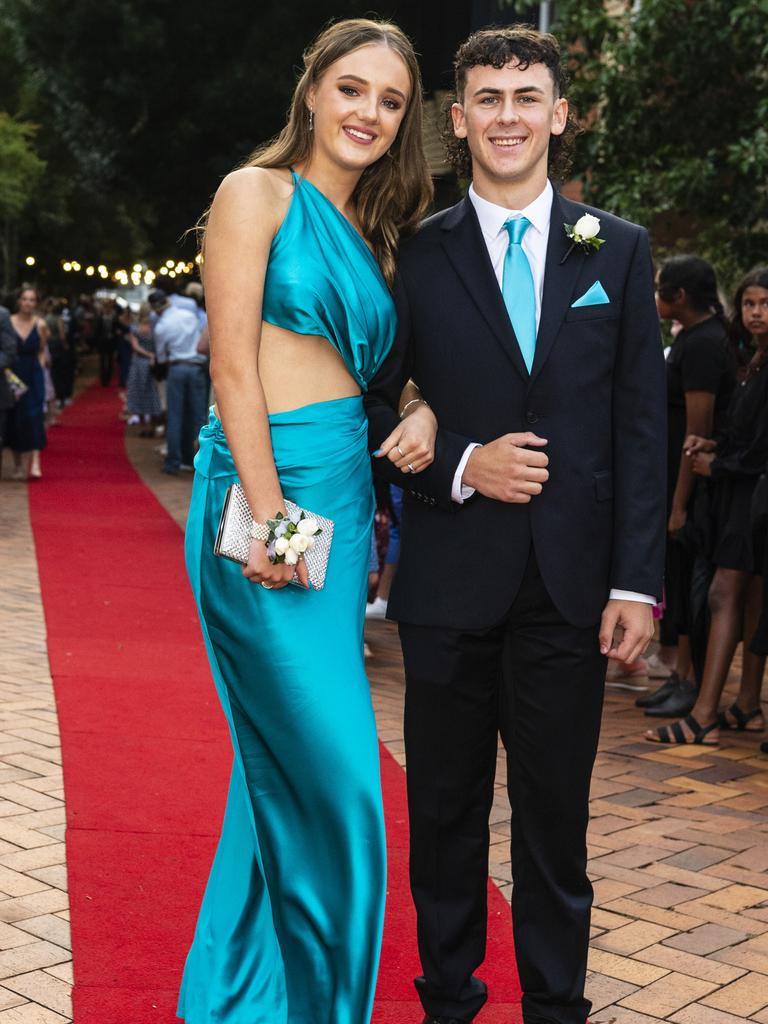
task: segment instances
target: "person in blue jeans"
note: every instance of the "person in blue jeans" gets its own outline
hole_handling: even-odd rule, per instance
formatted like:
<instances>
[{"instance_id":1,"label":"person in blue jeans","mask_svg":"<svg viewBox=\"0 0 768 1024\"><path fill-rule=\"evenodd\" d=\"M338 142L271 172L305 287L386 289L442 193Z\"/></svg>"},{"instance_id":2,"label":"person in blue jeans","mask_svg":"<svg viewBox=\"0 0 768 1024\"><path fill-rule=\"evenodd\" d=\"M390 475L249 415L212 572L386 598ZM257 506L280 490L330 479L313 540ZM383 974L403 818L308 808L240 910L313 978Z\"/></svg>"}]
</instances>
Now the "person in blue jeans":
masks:
<instances>
[{"instance_id":1,"label":"person in blue jeans","mask_svg":"<svg viewBox=\"0 0 768 1024\"><path fill-rule=\"evenodd\" d=\"M387 495L390 517L388 544L383 568L375 590L366 608L366 618L384 619L386 615L390 589L399 557L400 549L400 522L402 513L403 489L396 485L389 483Z\"/></svg>"},{"instance_id":2,"label":"person in blue jeans","mask_svg":"<svg viewBox=\"0 0 768 1024\"><path fill-rule=\"evenodd\" d=\"M172 304L165 292L157 288L148 297L149 304L157 315L155 338L157 362L169 365L166 384L167 422L166 437L167 453L163 471L174 476L182 469L192 470L195 440L207 417L209 386L206 368L207 358L196 350L201 329L197 315L191 311Z\"/></svg>"}]
</instances>

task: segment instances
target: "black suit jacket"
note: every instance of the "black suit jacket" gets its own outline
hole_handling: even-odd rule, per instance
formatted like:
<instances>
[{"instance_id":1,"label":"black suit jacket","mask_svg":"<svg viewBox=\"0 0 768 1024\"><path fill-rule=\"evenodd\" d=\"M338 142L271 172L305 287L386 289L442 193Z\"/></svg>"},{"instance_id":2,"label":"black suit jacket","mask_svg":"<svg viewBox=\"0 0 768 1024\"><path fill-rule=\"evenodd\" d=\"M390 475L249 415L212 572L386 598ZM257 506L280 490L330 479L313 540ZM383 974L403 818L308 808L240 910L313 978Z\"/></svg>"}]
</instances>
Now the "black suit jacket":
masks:
<instances>
[{"instance_id":1,"label":"black suit jacket","mask_svg":"<svg viewBox=\"0 0 768 1024\"><path fill-rule=\"evenodd\" d=\"M400 562L390 597L389 616L404 622L464 629L484 628L500 620L512 605L533 543L543 580L559 612L575 626L589 626L598 621L612 587L661 597L665 527L666 404L663 354L653 290L653 275L648 234L643 228L554 194L540 322L532 373L525 367L470 199L431 217L401 249L395 290L399 325L393 349L366 395L371 451L375 450L397 422L397 403L404 381L412 376L436 414L440 428L434 465L416 476L403 475L387 461L373 460L376 471L405 488ZM469 442L487 443L507 433L527 430L547 438L550 479L528 506L504 503L476 494L461 506L450 499L454 472ZM577 248L561 263L570 244L562 225L575 223L586 211L600 217L603 248L587 253ZM599 279L611 302L575 308L571 304Z\"/></svg>"}]
</instances>

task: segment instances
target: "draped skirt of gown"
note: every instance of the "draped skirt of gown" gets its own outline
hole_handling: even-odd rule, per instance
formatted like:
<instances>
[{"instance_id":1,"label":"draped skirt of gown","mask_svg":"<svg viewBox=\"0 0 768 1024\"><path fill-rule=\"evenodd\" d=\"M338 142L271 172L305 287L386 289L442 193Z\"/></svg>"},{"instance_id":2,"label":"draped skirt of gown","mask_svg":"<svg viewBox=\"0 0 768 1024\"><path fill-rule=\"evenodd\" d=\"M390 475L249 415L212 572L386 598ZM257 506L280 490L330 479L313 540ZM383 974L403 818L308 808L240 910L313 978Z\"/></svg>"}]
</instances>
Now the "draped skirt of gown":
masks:
<instances>
[{"instance_id":1,"label":"draped skirt of gown","mask_svg":"<svg viewBox=\"0 0 768 1024\"><path fill-rule=\"evenodd\" d=\"M223 827L185 969L177 1013L190 1024L367 1024L371 1015L383 921L386 857L376 730L362 648L373 497L362 397L313 404L270 416L273 451L284 495L302 506L336 521L325 589L305 591L293 585L273 592L245 580L238 565L213 555L214 538L227 487L238 478L221 424L213 413L201 436L186 536L186 559L215 683L231 732L234 762Z\"/></svg>"}]
</instances>

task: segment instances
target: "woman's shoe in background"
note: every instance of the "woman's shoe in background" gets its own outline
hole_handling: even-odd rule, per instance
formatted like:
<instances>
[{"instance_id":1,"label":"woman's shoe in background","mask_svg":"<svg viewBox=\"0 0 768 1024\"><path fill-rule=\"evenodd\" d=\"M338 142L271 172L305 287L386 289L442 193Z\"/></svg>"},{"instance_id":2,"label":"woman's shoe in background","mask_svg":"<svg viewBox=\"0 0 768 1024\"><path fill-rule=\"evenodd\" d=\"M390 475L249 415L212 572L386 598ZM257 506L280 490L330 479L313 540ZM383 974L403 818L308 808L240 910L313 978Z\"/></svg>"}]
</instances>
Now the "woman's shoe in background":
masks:
<instances>
[{"instance_id":1,"label":"woman's shoe in background","mask_svg":"<svg viewBox=\"0 0 768 1024\"><path fill-rule=\"evenodd\" d=\"M639 698L635 702L636 706L642 708L648 708L656 706L664 702L672 693L676 691L679 681L679 677L676 672L672 672L669 678L663 683L652 693Z\"/></svg>"},{"instance_id":2,"label":"woman's shoe in background","mask_svg":"<svg viewBox=\"0 0 768 1024\"><path fill-rule=\"evenodd\" d=\"M381 597L376 597L373 602L367 604L365 616L367 618L377 618L384 619L386 616L388 601Z\"/></svg>"},{"instance_id":3,"label":"woman's shoe in background","mask_svg":"<svg viewBox=\"0 0 768 1024\"><path fill-rule=\"evenodd\" d=\"M651 717L668 717L683 718L690 713L695 704L698 692L696 684L692 681L678 677L675 688L664 701L647 709L645 715Z\"/></svg>"}]
</instances>

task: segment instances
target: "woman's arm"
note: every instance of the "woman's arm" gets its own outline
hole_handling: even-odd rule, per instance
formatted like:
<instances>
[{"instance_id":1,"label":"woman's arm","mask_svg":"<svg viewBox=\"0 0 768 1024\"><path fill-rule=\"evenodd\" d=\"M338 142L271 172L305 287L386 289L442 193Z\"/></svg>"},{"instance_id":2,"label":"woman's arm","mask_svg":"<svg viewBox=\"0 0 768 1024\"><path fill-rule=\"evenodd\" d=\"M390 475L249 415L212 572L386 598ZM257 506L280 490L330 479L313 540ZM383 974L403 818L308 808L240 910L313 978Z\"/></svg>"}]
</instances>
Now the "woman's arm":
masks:
<instances>
[{"instance_id":1,"label":"woman's arm","mask_svg":"<svg viewBox=\"0 0 768 1024\"><path fill-rule=\"evenodd\" d=\"M151 360L154 358L154 354L148 350L143 348L137 335L132 331L130 331L128 337L134 353L140 356Z\"/></svg>"},{"instance_id":2,"label":"woman's arm","mask_svg":"<svg viewBox=\"0 0 768 1024\"><path fill-rule=\"evenodd\" d=\"M47 325L43 319L38 319L36 322L38 328L38 332L40 340L38 352L38 361L43 368L48 365L49 357L49 353L48 346L50 334Z\"/></svg>"},{"instance_id":3,"label":"woman's arm","mask_svg":"<svg viewBox=\"0 0 768 1024\"><path fill-rule=\"evenodd\" d=\"M196 349L198 353L206 356L210 356L210 343L209 328L207 323L203 328L198 339Z\"/></svg>"},{"instance_id":4,"label":"woman's arm","mask_svg":"<svg viewBox=\"0 0 768 1024\"><path fill-rule=\"evenodd\" d=\"M708 391L692 390L685 393L686 416L686 437L693 435L707 438L711 436L714 416L715 395ZM694 484L694 476L692 460L681 455L678 476L672 500L671 513L668 524L669 533L674 533L685 525L687 517L687 507Z\"/></svg>"},{"instance_id":5,"label":"woman's arm","mask_svg":"<svg viewBox=\"0 0 768 1024\"><path fill-rule=\"evenodd\" d=\"M262 523L286 511L271 444L266 399L257 368L261 335L263 287L271 243L290 200L290 187L273 172L259 168L243 168L225 177L213 201L206 232L204 272L210 335L211 375L220 416L245 495L256 521ZM264 543L252 542L250 560L243 573L253 581L280 587L290 582L294 571L292 566L270 564ZM300 562L297 570L306 586L306 566Z\"/></svg>"}]
</instances>

